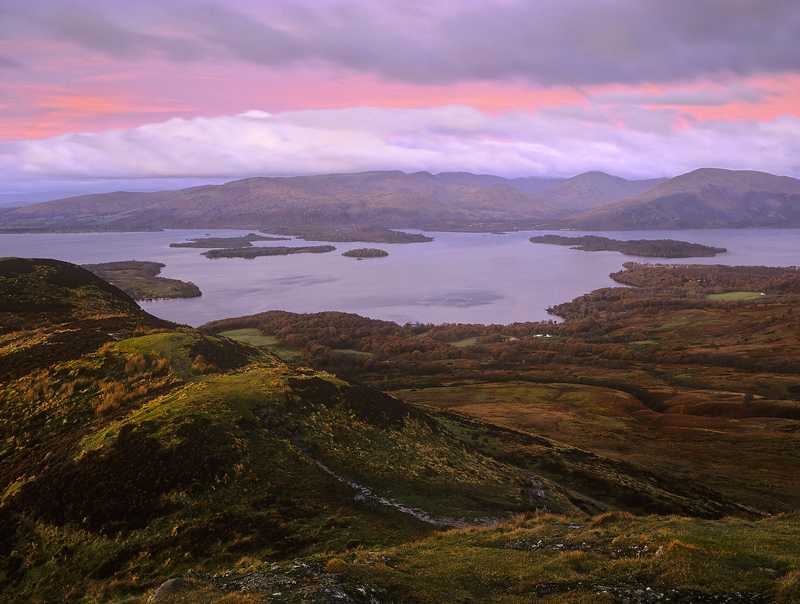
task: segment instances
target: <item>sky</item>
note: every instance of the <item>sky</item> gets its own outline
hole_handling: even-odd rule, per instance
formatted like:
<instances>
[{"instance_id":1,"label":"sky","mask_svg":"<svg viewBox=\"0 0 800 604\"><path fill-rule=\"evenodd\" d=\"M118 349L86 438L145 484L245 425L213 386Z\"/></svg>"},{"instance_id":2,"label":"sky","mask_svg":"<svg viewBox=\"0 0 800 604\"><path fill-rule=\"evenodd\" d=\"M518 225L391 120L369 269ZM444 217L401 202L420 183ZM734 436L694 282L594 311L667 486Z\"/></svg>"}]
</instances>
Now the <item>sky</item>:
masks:
<instances>
[{"instance_id":1,"label":"sky","mask_svg":"<svg viewBox=\"0 0 800 604\"><path fill-rule=\"evenodd\" d=\"M256 175L288 175L388 169L442 171L461 170L510 176L569 176L598 169L629 178L671 176L703 166L760 170L800 177L800 3L795 0L341 0L103 0L0 0L0 203L95 190L171 188Z\"/></svg>"}]
</instances>

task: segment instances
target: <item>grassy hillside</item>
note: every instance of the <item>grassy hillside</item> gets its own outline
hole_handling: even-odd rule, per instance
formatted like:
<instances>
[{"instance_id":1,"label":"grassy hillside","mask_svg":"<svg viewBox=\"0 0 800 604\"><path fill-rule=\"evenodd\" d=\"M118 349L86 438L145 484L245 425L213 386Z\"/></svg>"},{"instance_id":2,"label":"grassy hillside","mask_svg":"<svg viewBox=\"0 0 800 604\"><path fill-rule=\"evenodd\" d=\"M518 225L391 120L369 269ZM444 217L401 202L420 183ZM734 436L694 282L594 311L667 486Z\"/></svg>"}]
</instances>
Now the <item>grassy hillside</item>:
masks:
<instances>
[{"instance_id":1,"label":"grassy hillside","mask_svg":"<svg viewBox=\"0 0 800 604\"><path fill-rule=\"evenodd\" d=\"M800 505L795 475L800 464L800 317L797 312L800 272L794 269L695 265L643 265L631 263L612 278L632 287L602 289L552 309L566 321L499 325L398 325L342 313L303 315L275 312L217 322L202 328L209 333L249 329L248 333L272 338L265 346L288 349L303 362L387 389L406 401L537 434L610 457L725 493L729 498L768 512L792 511ZM758 292L758 296L742 296L740 292Z\"/></svg>"},{"instance_id":2,"label":"grassy hillside","mask_svg":"<svg viewBox=\"0 0 800 604\"><path fill-rule=\"evenodd\" d=\"M617 513L582 519L553 516L527 517L495 528L453 531L389 550L358 552L343 560L342 574L378 585L408 601L442 602L487 601L513 603L536 601L561 602L735 602L798 601L799 522L796 514L753 523L730 519L722 521L698 521L672 517L637 518ZM750 550L741 546L747 540Z\"/></svg>"},{"instance_id":3,"label":"grassy hillside","mask_svg":"<svg viewBox=\"0 0 800 604\"><path fill-rule=\"evenodd\" d=\"M214 601L239 588L237 573L266 564L272 569L262 585L282 584L290 599L338 588L359 597L358 585L329 559L409 543L440 530L510 521L518 514L556 513L577 517L613 510L686 514L701 517L757 517L757 512L700 484L685 484L632 463L537 435L533 431L504 428L450 412L412 405L368 387L354 384L323 371L288 365L263 349L161 321L142 312L128 296L77 266L45 260L0 260L0 368L0 582L3 601L135 601L172 576L182 576L194 595L187 601ZM375 584L376 593L389 593L394 587Z\"/></svg>"}]
</instances>

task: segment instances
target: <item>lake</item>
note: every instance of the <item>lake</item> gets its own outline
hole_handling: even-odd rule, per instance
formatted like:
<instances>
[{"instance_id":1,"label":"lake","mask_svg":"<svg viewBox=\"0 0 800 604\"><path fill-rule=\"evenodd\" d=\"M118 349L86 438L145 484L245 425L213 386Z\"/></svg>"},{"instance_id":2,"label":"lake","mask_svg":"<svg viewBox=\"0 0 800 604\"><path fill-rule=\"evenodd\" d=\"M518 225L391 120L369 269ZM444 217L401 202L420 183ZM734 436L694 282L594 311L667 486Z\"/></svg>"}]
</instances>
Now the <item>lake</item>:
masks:
<instances>
[{"instance_id":1,"label":"lake","mask_svg":"<svg viewBox=\"0 0 800 604\"><path fill-rule=\"evenodd\" d=\"M278 309L302 313L335 310L399 322L445 323L503 323L550 319L546 308L601 287L616 285L608 276L628 261L786 266L800 264L800 230L747 229L743 230L635 231L591 233L619 239L649 239L672 238L728 248L729 253L712 258L677 260L638 259L613 252L580 252L565 247L530 243L527 237L547 231L500 234L472 233L428 233L435 241L421 244L394 244L334 243L337 250L331 253L265 257L253 259L206 259L198 248L170 248L168 244L195 237L244 235L248 230L176 230L142 233L0 234L0 256L45 257L81 263L127 260L152 260L167 264L161 275L195 282L204 293L201 298L144 302L141 306L158 317L197 326L212 320ZM341 256L341 252L360 247L377 247L390 252L388 257L361 261ZM308 245L305 241L256 243L260 245Z\"/></svg>"}]
</instances>

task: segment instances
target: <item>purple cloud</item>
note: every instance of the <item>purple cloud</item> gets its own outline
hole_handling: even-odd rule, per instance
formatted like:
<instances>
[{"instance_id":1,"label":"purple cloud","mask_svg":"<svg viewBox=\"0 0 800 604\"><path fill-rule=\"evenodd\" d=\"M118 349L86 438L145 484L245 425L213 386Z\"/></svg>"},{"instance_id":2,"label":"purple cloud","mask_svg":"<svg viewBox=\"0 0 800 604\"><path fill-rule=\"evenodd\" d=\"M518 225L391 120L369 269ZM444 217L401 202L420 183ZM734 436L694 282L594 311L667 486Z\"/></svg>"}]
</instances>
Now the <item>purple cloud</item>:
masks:
<instances>
[{"instance_id":1,"label":"purple cloud","mask_svg":"<svg viewBox=\"0 0 800 604\"><path fill-rule=\"evenodd\" d=\"M0 4L6 26L0 25L0 35L10 39L30 31L114 56L157 54L169 60L229 59L271 66L321 63L398 80L422 83L444 83L468 80L520 79L546 85L657 82L714 76L799 70L800 60L795 44L800 37L800 6L794 0L672 0L668 2L633 0L561 0L477 2L379 3L356 0L349 2L235 2L199 4L183 1L167 4L148 1L132 4L115 1L100 3L33 0L24 4L7 0Z\"/></svg>"},{"instance_id":2,"label":"purple cloud","mask_svg":"<svg viewBox=\"0 0 800 604\"><path fill-rule=\"evenodd\" d=\"M680 114L667 110L653 111L625 108L612 112L602 105L576 110L561 108L534 113L484 113L468 107L452 106L424 109L361 108L275 113L254 112L215 118L176 119L132 129L91 134L77 134L0 145L0 170L8 179L220 177L231 178L252 175L283 175L387 169L443 171L461 170L510 176L533 175L570 175L594 169L632 177L669 176L703 166L757 169L800 176L800 119L787 117L765 122L700 122L684 128L674 126Z\"/></svg>"}]
</instances>

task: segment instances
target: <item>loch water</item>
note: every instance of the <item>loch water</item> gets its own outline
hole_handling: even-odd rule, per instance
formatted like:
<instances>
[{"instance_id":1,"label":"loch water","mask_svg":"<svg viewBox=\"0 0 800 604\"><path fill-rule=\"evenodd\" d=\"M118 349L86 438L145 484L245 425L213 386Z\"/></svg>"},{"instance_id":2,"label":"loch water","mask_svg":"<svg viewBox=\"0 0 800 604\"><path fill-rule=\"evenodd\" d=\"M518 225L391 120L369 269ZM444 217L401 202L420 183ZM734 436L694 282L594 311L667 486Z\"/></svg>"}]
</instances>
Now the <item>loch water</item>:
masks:
<instances>
[{"instance_id":1,"label":"loch water","mask_svg":"<svg viewBox=\"0 0 800 604\"><path fill-rule=\"evenodd\" d=\"M82 264L124 260L149 260L165 263L162 276L196 282L204 294L200 298L142 302L144 309L159 317L196 326L212 320L280 309L301 313L335 310L404 323L504 323L552 319L545 309L593 290L616 284L607 276L628 261L783 266L800 265L800 230L744 229L739 230L709 230L596 232L590 233L619 239L677 239L727 248L730 252L713 258L670 260L632 258L616 252L583 252L560 246L529 243L528 238L548 231L499 234L432 232L433 242L412 244L334 243L336 251L324 254L302 254L254 258L207 259L198 248L170 248L169 243L207 236L234 236L248 233L242 230L174 230L130 233L0 234L0 256L48 257ZM376 247L390 252L387 258L358 260L341 256L342 252L359 247ZM314 243L298 240L286 242L255 242L259 245L309 245Z\"/></svg>"}]
</instances>

